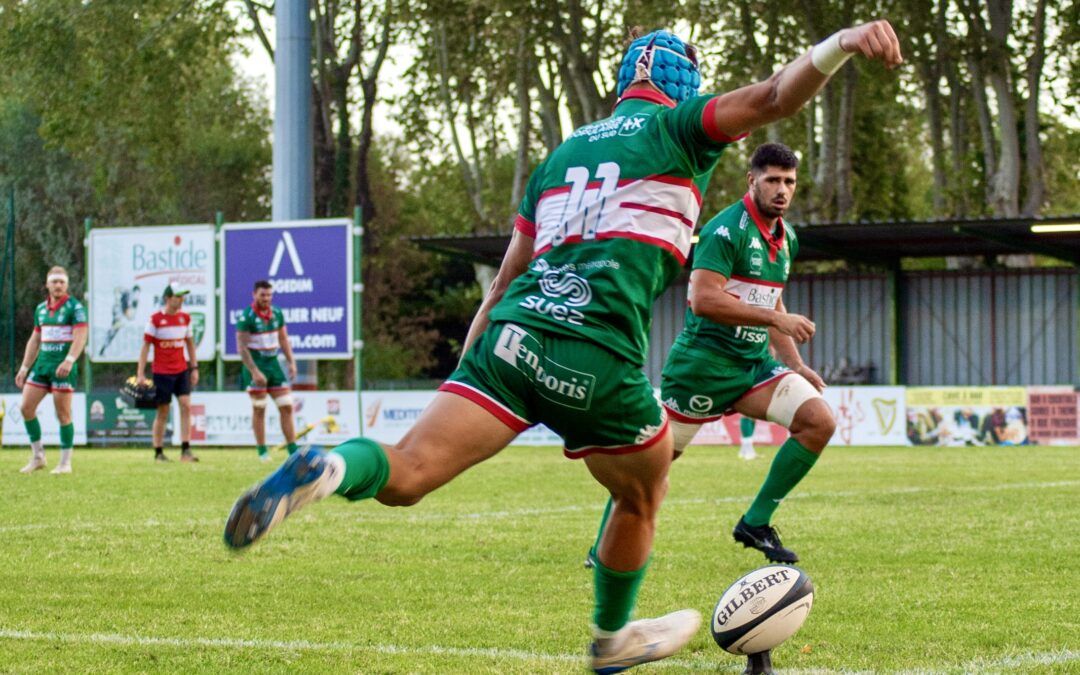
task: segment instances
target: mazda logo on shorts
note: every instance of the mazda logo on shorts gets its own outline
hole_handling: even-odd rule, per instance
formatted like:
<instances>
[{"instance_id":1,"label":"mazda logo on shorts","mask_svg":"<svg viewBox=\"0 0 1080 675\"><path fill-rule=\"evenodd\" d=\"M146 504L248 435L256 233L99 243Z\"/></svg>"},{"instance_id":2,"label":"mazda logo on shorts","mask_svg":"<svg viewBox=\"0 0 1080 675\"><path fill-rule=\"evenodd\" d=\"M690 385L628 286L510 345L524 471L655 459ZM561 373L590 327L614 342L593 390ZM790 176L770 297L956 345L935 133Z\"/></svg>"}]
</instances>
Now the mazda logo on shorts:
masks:
<instances>
[{"instance_id":1,"label":"mazda logo on shorts","mask_svg":"<svg viewBox=\"0 0 1080 675\"><path fill-rule=\"evenodd\" d=\"M692 411L701 413L707 411L712 407L713 403L712 399L710 397L702 395L694 395L689 400L689 406Z\"/></svg>"}]
</instances>

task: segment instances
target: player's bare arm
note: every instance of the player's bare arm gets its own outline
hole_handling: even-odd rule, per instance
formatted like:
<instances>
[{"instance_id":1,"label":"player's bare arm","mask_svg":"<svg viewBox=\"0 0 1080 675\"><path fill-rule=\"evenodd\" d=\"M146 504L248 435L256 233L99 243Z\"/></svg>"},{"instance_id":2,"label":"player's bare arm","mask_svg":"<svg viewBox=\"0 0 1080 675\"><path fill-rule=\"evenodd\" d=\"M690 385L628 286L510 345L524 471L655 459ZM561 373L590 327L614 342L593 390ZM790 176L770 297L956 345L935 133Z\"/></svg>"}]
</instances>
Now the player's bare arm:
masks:
<instances>
[{"instance_id":1,"label":"player's bare arm","mask_svg":"<svg viewBox=\"0 0 1080 675\"><path fill-rule=\"evenodd\" d=\"M185 340L187 350L190 376L190 383L193 388L197 385L199 378L199 374L198 363L196 355L196 345L193 337L187 337Z\"/></svg>"},{"instance_id":2,"label":"player's bare arm","mask_svg":"<svg viewBox=\"0 0 1080 675\"><path fill-rule=\"evenodd\" d=\"M150 343L144 342L141 348L138 360L137 369L137 379L139 383L146 379L145 374L146 366L149 357Z\"/></svg>"},{"instance_id":3,"label":"player's bare arm","mask_svg":"<svg viewBox=\"0 0 1080 675\"><path fill-rule=\"evenodd\" d=\"M526 271L533 256L534 238L515 230L499 269L470 327L462 349L463 356L471 345L488 326L488 313L502 298L512 281Z\"/></svg>"},{"instance_id":4,"label":"player's bare arm","mask_svg":"<svg viewBox=\"0 0 1080 675\"><path fill-rule=\"evenodd\" d=\"M773 328L801 343L807 341L813 336L815 329L814 323L803 316L750 305L741 302L732 294L725 289L728 280L725 276L714 271L698 268L691 273L691 294L690 301L691 309L695 315L718 323L739 326L757 326Z\"/></svg>"},{"instance_id":5,"label":"player's bare arm","mask_svg":"<svg viewBox=\"0 0 1080 675\"><path fill-rule=\"evenodd\" d=\"M268 382L262 372L258 369L253 360L250 351L248 347L249 333L245 331L237 331L236 337L238 353L242 363L251 375L253 384L259 387L265 387Z\"/></svg>"},{"instance_id":6,"label":"player's bare arm","mask_svg":"<svg viewBox=\"0 0 1080 675\"><path fill-rule=\"evenodd\" d=\"M721 95L713 109L715 127L720 131L734 137L795 114L826 84L835 70L851 55L860 54L869 59L882 61L887 68L894 68L903 62L898 39L888 21L879 20L839 31L798 58L782 67L766 80Z\"/></svg>"},{"instance_id":7,"label":"player's bare arm","mask_svg":"<svg viewBox=\"0 0 1080 675\"><path fill-rule=\"evenodd\" d=\"M769 327L770 349L780 361L797 373L801 375L811 383L819 392L825 389L826 383L815 371L803 362L792 337L782 333L777 328ZM777 312L787 314L786 308L781 299L777 305Z\"/></svg>"},{"instance_id":8,"label":"player's bare arm","mask_svg":"<svg viewBox=\"0 0 1080 675\"><path fill-rule=\"evenodd\" d=\"M39 352L41 343L40 333L36 330L31 333L26 346L22 363L16 375L15 382L16 386L21 389L24 385L29 372L35 362Z\"/></svg>"},{"instance_id":9,"label":"player's bare arm","mask_svg":"<svg viewBox=\"0 0 1080 675\"><path fill-rule=\"evenodd\" d=\"M297 366L289 340L286 326L282 326L278 330L278 339L280 347L286 359L288 375L290 381L295 380L297 373Z\"/></svg>"},{"instance_id":10,"label":"player's bare arm","mask_svg":"<svg viewBox=\"0 0 1080 675\"><path fill-rule=\"evenodd\" d=\"M66 377L71 371L74 364L78 359L86 345L88 337L88 328L85 324L73 327L73 340L71 346L67 355L63 362L56 368L56 375L61 378Z\"/></svg>"}]
</instances>

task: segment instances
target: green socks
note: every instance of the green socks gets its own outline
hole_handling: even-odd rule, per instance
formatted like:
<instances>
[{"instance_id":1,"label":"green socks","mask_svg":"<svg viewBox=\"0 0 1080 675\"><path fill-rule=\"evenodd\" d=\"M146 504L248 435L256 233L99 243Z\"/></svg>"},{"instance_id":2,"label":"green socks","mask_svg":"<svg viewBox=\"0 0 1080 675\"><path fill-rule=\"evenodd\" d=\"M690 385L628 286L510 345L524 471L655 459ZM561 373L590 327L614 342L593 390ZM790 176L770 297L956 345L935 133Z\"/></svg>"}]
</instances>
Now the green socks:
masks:
<instances>
[{"instance_id":1,"label":"green socks","mask_svg":"<svg viewBox=\"0 0 1080 675\"><path fill-rule=\"evenodd\" d=\"M290 442L287 446L289 455L291 455L298 451L298 444L295 442Z\"/></svg>"},{"instance_id":2,"label":"green socks","mask_svg":"<svg viewBox=\"0 0 1080 675\"><path fill-rule=\"evenodd\" d=\"M815 464L819 456L806 449L803 445L793 438L789 438L780 448L771 466L768 474L761 488L744 517L745 522L752 527L768 524L783 498L796 486Z\"/></svg>"},{"instance_id":3,"label":"green socks","mask_svg":"<svg viewBox=\"0 0 1080 675\"><path fill-rule=\"evenodd\" d=\"M754 432L756 424L756 420L752 418L743 416L740 422L740 433L742 440L752 436Z\"/></svg>"},{"instance_id":4,"label":"green socks","mask_svg":"<svg viewBox=\"0 0 1080 675\"><path fill-rule=\"evenodd\" d=\"M267 455L269 451L267 445L257 445L257 452L260 457Z\"/></svg>"},{"instance_id":5,"label":"green socks","mask_svg":"<svg viewBox=\"0 0 1080 675\"><path fill-rule=\"evenodd\" d=\"M60 449L69 449L73 448L74 440L74 427L73 422L65 425L61 425L59 430L60 440ZM40 426L38 426L38 435L40 439ZM36 417L34 421L36 422Z\"/></svg>"},{"instance_id":6,"label":"green socks","mask_svg":"<svg viewBox=\"0 0 1080 675\"><path fill-rule=\"evenodd\" d=\"M388 482L390 473L389 461L383 447L376 442L365 438L354 438L336 447L332 452L341 456L345 464L345 475L335 492L353 501L371 498L377 495Z\"/></svg>"},{"instance_id":7,"label":"green socks","mask_svg":"<svg viewBox=\"0 0 1080 675\"><path fill-rule=\"evenodd\" d=\"M41 439L42 433L41 426L39 421L36 417L28 420L24 420L24 426L31 442L32 443L39 441Z\"/></svg>"},{"instance_id":8,"label":"green socks","mask_svg":"<svg viewBox=\"0 0 1080 675\"><path fill-rule=\"evenodd\" d=\"M594 568L594 587L595 601L593 621L596 627L602 631L612 633L622 628L629 620L636 602L638 591L645 576L648 563L638 570L626 572L612 570L603 565L597 557Z\"/></svg>"}]
</instances>

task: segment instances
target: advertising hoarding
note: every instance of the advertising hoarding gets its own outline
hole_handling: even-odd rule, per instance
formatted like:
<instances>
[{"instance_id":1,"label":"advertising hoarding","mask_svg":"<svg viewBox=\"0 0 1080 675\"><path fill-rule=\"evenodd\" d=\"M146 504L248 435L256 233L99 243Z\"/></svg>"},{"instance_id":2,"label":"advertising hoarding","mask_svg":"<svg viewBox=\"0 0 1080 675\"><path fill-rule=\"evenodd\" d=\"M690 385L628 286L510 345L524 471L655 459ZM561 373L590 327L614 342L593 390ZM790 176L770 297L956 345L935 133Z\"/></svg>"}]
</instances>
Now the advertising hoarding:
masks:
<instances>
[{"instance_id":1,"label":"advertising hoarding","mask_svg":"<svg viewBox=\"0 0 1080 675\"><path fill-rule=\"evenodd\" d=\"M190 290L182 309L191 315L197 355L200 360L212 360L216 340L214 227L210 225L144 227L91 229L89 239L90 254L89 299L89 341L87 353L93 362L133 363L138 360L145 328L152 314L163 306L163 292L167 285L174 284Z\"/></svg>"},{"instance_id":2,"label":"advertising hoarding","mask_svg":"<svg viewBox=\"0 0 1080 675\"><path fill-rule=\"evenodd\" d=\"M223 291L221 320L224 358L238 361L235 325L243 310L251 304L254 282L267 279L274 288L273 304L282 310L293 352L297 359L351 358L353 333L352 304L352 222L346 219L227 224L222 228L221 271Z\"/></svg>"}]
</instances>

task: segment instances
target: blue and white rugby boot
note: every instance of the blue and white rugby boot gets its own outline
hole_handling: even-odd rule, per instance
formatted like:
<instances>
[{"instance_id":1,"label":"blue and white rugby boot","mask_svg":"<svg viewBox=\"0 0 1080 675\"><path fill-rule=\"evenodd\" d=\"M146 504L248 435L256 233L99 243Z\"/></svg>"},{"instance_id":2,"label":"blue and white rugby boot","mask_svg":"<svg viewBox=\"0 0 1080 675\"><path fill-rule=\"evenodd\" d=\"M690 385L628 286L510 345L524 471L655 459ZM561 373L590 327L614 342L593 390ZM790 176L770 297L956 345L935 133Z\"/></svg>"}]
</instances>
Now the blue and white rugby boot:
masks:
<instances>
[{"instance_id":1,"label":"blue and white rugby boot","mask_svg":"<svg viewBox=\"0 0 1080 675\"><path fill-rule=\"evenodd\" d=\"M245 492L235 503L225 525L224 540L227 546L238 549L249 546L279 524L287 516L308 504L319 500L333 493L344 475L344 462L340 456L326 453L315 447L309 447L294 453L271 475Z\"/></svg>"},{"instance_id":2,"label":"blue and white rugby boot","mask_svg":"<svg viewBox=\"0 0 1080 675\"><path fill-rule=\"evenodd\" d=\"M621 672L634 666L663 659L674 654L692 639L701 623L701 615L693 609L684 609L657 618L632 621L610 637L595 639L590 648L592 658L591 669L599 675L608 675Z\"/></svg>"}]
</instances>

